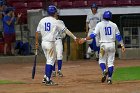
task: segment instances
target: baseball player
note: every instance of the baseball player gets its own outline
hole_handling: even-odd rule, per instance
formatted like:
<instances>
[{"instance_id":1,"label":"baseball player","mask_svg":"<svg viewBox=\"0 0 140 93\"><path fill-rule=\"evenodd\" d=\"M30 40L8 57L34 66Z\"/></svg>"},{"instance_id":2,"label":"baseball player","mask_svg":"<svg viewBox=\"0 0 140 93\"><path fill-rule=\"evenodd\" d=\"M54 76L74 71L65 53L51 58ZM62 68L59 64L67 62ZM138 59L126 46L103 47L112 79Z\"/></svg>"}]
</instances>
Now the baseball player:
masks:
<instances>
[{"instance_id":1,"label":"baseball player","mask_svg":"<svg viewBox=\"0 0 140 93\"><path fill-rule=\"evenodd\" d=\"M56 53L58 68L58 72L57 73L59 77L63 77L62 70L61 72L62 66L63 52L63 47L62 40L66 35L64 32L60 31L59 31L55 39L56 39L55 43L56 49ZM56 76L55 65L54 63L52 75L54 78ZM64 24L64 23L61 19L60 21L59 19L60 23Z\"/></svg>"},{"instance_id":2,"label":"baseball player","mask_svg":"<svg viewBox=\"0 0 140 93\"><path fill-rule=\"evenodd\" d=\"M91 31L94 31L96 24L101 21L102 18L101 15L97 10L98 10L98 5L97 7L96 3L93 3L91 7L91 9L92 13L90 13L87 15L86 22L86 33L88 33L87 37L88 36L93 32ZM89 46L86 54L86 58L89 59L90 59L91 52L94 51L96 56L96 60L98 61L98 59L99 49L100 51L99 46L98 36L92 39L93 40L88 40L87 42Z\"/></svg>"},{"instance_id":3,"label":"baseball player","mask_svg":"<svg viewBox=\"0 0 140 93\"><path fill-rule=\"evenodd\" d=\"M104 20L98 23L95 28L95 31L91 32L93 33L89 35L91 36L89 36L80 40L79 43L81 44L88 40L92 39L92 38L97 36L98 34L99 36L100 48L99 63L100 67L102 70L103 76L101 80L101 82L105 82L107 75L108 75L107 83L110 84L112 84L112 75L114 70L114 66L115 52L116 51L115 48L115 39L117 39L117 41L121 44L122 52L125 52L125 48L123 42L121 34L120 36L120 31L118 29L117 25L114 23L110 21L112 17L112 13L109 11L105 11L103 15L103 18ZM106 70L106 62L108 67L108 73Z\"/></svg>"},{"instance_id":4,"label":"baseball player","mask_svg":"<svg viewBox=\"0 0 140 93\"><path fill-rule=\"evenodd\" d=\"M38 49L38 33L41 33L42 39L42 48L44 52L46 58L45 73L44 77L43 81L44 80L46 85L58 85L51 80L51 79L53 64L54 66L56 55L55 42L55 38L59 30L60 31L64 32L68 34L69 34L69 36L73 37L73 38L76 42L77 38L65 27L65 25L61 23L61 22L57 20L58 12L57 14L57 9L54 5L50 5L49 7L48 5L47 12L49 16L42 18L39 23L37 27L36 36L35 34L36 44L36 49Z\"/></svg>"}]
</instances>

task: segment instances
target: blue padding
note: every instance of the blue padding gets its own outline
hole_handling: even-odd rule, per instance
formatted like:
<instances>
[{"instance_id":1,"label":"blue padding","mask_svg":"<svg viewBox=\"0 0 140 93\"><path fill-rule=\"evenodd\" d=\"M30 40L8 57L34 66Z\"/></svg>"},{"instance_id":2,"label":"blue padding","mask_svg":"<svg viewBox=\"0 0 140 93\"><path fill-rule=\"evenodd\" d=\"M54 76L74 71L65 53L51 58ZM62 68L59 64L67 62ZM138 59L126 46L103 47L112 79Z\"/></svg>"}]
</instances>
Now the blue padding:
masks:
<instances>
[{"instance_id":1,"label":"blue padding","mask_svg":"<svg viewBox=\"0 0 140 93\"><path fill-rule=\"evenodd\" d=\"M122 41L122 36L120 34L116 34L116 38L118 42Z\"/></svg>"},{"instance_id":2,"label":"blue padding","mask_svg":"<svg viewBox=\"0 0 140 93\"><path fill-rule=\"evenodd\" d=\"M94 37L91 44L89 44L90 48L94 51L98 51L99 54L100 47L97 46L96 43L95 37Z\"/></svg>"},{"instance_id":3,"label":"blue padding","mask_svg":"<svg viewBox=\"0 0 140 93\"><path fill-rule=\"evenodd\" d=\"M96 37L95 33L91 33L93 34L90 34L90 38L95 38Z\"/></svg>"}]
</instances>

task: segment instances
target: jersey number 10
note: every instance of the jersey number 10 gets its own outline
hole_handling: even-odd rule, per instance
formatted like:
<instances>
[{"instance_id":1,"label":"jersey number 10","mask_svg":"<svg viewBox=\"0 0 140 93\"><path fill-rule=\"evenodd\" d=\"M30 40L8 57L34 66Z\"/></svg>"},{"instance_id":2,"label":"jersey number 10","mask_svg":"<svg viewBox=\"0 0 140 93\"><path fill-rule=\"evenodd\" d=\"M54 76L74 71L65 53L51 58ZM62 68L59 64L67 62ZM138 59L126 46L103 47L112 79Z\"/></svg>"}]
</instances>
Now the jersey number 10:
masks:
<instances>
[{"instance_id":1,"label":"jersey number 10","mask_svg":"<svg viewBox=\"0 0 140 93\"><path fill-rule=\"evenodd\" d=\"M111 27L105 27L105 35L111 35L112 33Z\"/></svg>"},{"instance_id":2,"label":"jersey number 10","mask_svg":"<svg viewBox=\"0 0 140 93\"><path fill-rule=\"evenodd\" d=\"M49 22L47 23L45 23L45 31L50 31L51 27L51 23Z\"/></svg>"}]
</instances>

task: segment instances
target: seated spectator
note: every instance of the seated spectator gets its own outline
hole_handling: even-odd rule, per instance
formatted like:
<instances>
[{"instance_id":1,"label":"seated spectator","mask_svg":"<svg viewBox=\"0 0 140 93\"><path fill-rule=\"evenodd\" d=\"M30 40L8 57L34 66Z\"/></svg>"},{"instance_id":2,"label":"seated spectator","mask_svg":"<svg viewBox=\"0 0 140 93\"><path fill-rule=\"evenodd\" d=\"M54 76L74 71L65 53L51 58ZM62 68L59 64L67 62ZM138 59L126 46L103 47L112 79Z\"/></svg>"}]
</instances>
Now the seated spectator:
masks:
<instances>
[{"instance_id":1,"label":"seated spectator","mask_svg":"<svg viewBox=\"0 0 140 93\"><path fill-rule=\"evenodd\" d=\"M4 47L4 55L7 55L7 48L8 46L11 50L11 55L15 55L15 51L14 53L15 49L14 51L16 37L15 36L15 26L14 28L15 23L17 23L22 14L23 13L19 13L17 16L17 20L15 17L15 12L14 14L15 9L12 7L8 7L5 11L5 15L3 19L3 23L4 33L4 44L5 42Z\"/></svg>"}]
</instances>

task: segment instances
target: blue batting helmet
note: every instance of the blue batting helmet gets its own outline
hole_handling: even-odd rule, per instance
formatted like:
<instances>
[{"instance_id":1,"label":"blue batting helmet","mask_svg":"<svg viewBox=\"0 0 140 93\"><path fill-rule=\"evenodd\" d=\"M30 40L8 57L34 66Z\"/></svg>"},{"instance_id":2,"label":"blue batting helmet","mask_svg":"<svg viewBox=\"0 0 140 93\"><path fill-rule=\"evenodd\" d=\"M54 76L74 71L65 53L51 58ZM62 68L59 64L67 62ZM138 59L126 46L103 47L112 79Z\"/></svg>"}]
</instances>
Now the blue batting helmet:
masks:
<instances>
[{"instance_id":1,"label":"blue batting helmet","mask_svg":"<svg viewBox=\"0 0 140 93\"><path fill-rule=\"evenodd\" d=\"M57 10L56 6L52 5L50 5L49 7L48 5L47 13L50 15L52 15L56 13L57 11Z\"/></svg>"},{"instance_id":2,"label":"blue batting helmet","mask_svg":"<svg viewBox=\"0 0 140 93\"><path fill-rule=\"evenodd\" d=\"M112 19L112 13L109 11L105 11L103 15L103 19L108 19L108 20Z\"/></svg>"},{"instance_id":3,"label":"blue batting helmet","mask_svg":"<svg viewBox=\"0 0 140 93\"><path fill-rule=\"evenodd\" d=\"M96 3L93 3L91 6L91 8L95 8L98 9L98 7Z\"/></svg>"}]
</instances>

